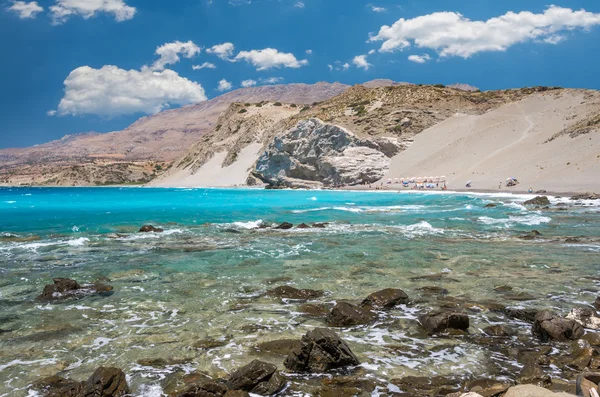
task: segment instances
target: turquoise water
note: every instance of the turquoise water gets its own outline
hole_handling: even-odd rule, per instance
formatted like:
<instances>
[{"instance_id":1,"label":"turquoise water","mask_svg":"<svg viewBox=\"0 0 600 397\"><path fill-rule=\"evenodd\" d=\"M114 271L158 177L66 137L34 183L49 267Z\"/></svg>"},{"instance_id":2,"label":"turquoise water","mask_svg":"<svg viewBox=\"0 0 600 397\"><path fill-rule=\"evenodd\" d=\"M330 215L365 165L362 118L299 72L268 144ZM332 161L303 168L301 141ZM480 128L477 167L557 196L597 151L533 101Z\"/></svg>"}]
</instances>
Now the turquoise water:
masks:
<instances>
[{"instance_id":1,"label":"turquoise water","mask_svg":"<svg viewBox=\"0 0 600 397\"><path fill-rule=\"evenodd\" d=\"M522 307L551 307L563 312L577 304L593 302L599 291L596 280L600 266L600 209L597 203L554 198L549 209L531 209L521 205L528 196L329 191L273 191L234 189L66 188L1 188L0 199L0 396L27 395L28 387L35 379L57 373L75 379L85 379L100 364L123 367L137 396L160 396L170 379L200 370L219 377L256 357L282 366L283 358L255 353L255 344L273 339L296 338L324 321L302 315L297 302L282 302L261 296L268 289L282 284L325 290L327 295L316 303L332 304L339 299L357 300L381 288L403 288L416 303L385 313L376 324L338 330L362 360L366 376L382 381L413 374L425 375L458 373L512 377L510 368L519 369L509 357L490 359L490 353L476 343L422 337L415 319L417 313L440 305L439 297L426 294L421 287L434 286L446 288L450 296L471 302L495 302ZM33 300L53 277L71 277L82 283L108 277L116 292L109 297L90 297L60 304L42 304ZM481 333L482 326L508 320L482 306L470 312L472 334ZM258 227L287 221L293 223L329 222L325 229L276 230ZM157 369L136 363L140 358L180 358L186 362ZM511 285L514 295L531 296L527 301L497 293L494 286ZM224 345L205 350L193 346L202 339L222 340ZM146 223L165 228L165 233L138 234L137 230ZM543 235L531 241L518 238L535 228ZM292 384L286 395L312 393ZM514 323L522 337L529 334L528 324ZM437 279L417 280L411 278L440 273Z\"/></svg>"}]
</instances>

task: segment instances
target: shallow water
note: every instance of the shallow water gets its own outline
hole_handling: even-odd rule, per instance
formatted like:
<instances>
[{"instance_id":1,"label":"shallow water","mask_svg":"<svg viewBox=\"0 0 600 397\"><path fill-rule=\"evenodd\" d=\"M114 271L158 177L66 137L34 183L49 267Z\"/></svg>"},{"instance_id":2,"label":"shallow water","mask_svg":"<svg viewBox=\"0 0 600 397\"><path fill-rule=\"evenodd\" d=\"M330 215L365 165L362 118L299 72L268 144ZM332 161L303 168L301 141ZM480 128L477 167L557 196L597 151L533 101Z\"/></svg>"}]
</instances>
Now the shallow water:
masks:
<instances>
[{"instance_id":1,"label":"shallow water","mask_svg":"<svg viewBox=\"0 0 600 397\"><path fill-rule=\"evenodd\" d=\"M449 295L473 302L470 334L478 334L485 325L510 322L524 337L531 327L476 306L478 302L492 301L515 307L551 307L563 313L577 304L593 302L598 293L600 238L600 208L592 203L553 198L550 210L527 209L521 204L528 196L372 192L272 191L234 189L61 188L5 188L0 190L0 396L25 396L32 381L57 373L78 380L86 379L100 364L124 368L136 396L158 396L170 375L201 370L219 377L256 357L274 363L282 370L283 357L255 353L254 346L261 341L298 337L324 322L300 314L297 302L283 302L261 296L267 289L283 284L328 291L318 302L332 303L340 299L360 300L373 291L388 287L403 288L415 302L383 314L372 326L337 329L362 361L366 376L384 381L408 375L432 375L465 374L510 378L519 363L462 340L424 337L415 319L418 313L438 306L439 299L418 289L427 285L447 288ZM82 283L108 277L116 292L108 297L95 296L59 304L41 304L34 299L53 277L71 277ZM330 222L326 229L258 230L258 225L285 221L293 223ZM188 362L157 369L136 364L142 358L181 358ZM196 342L206 339L224 340L223 346L206 350L193 347ZM163 227L164 233L136 234L143 223ZM535 229L543 235L534 241L521 240L518 236ZM495 286L508 285L515 288L509 296L494 291ZM441 273L437 280L414 280L410 278ZM291 388L286 395L302 395ZM533 299L521 300L525 293Z\"/></svg>"}]
</instances>

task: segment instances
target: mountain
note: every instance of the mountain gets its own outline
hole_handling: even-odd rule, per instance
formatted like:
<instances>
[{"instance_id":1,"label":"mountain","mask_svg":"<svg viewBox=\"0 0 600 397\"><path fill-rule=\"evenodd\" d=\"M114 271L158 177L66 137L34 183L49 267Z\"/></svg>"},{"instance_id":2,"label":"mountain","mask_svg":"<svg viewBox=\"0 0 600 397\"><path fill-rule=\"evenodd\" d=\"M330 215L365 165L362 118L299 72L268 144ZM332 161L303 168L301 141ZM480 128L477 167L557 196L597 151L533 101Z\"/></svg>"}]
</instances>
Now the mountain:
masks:
<instances>
[{"instance_id":1,"label":"mountain","mask_svg":"<svg viewBox=\"0 0 600 397\"><path fill-rule=\"evenodd\" d=\"M44 144L22 149L0 149L0 183L11 184L50 184L63 185L127 183L141 183L149 181L155 172L183 155L188 148L214 127L218 117L233 102L277 101L298 104L310 104L328 99L345 91L349 87L343 84L319 82L315 84L292 84L242 88L204 102L166 111L140 119L124 130L102 134L95 133L72 135Z\"/></svg>"}]
</instances>

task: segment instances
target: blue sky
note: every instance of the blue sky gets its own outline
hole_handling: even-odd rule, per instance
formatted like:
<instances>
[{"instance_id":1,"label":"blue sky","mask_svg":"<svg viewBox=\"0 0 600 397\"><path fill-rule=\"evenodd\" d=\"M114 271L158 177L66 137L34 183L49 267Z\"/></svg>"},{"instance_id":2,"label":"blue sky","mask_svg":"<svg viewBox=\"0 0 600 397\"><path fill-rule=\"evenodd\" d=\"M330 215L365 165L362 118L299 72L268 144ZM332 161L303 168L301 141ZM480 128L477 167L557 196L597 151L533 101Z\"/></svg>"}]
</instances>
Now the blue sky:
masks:
<instances>
[{"instance_id":1,"label":"blue sky","mask_svg":"<svg viewBox=\"0 0 600 397\"><path fill-rule=\"evenodd\" d=\"M122 129L143 115L216 96L227 90L250 84L334 81L351 84L382 78L419 83L468 83L486 90L538 85L551 85L600 89L600 3L596 0L557 0L551 7L546 0L429 0L399 1L312 0L40 0L36 2L4 0L0 13L0 50L4 55L0 67L0 148L25 146L46 142L68 134L90 131L105 132ZM197 68L207 62L215 67Z\"/></svg>"}]
</instances>

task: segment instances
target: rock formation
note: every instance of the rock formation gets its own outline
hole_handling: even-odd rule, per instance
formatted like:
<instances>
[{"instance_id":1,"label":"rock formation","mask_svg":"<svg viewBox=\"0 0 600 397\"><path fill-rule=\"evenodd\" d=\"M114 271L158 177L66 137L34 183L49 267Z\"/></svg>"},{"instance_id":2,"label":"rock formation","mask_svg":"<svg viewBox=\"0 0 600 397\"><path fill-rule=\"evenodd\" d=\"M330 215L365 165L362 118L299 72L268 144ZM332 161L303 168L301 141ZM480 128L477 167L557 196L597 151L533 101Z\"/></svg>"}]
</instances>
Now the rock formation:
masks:
<instances>
[{"instance_id":1,"label":"rock formation","mask_svg":"<svg viewBox=\"0 0 600 397\"><path fill-rule=\"evenodd\" d=\"M257 161L253 175L271 185L293 187L308 187L354 185L374 182L382 178L389 166L389 160L384 152L386 144L394 146L393 140L389 140L383 144L377 141L357 138L353 133L339 126L323 123L320 119L312 118L300 122L293 128L274 139Z\"/></svg>"}]
</instances>

